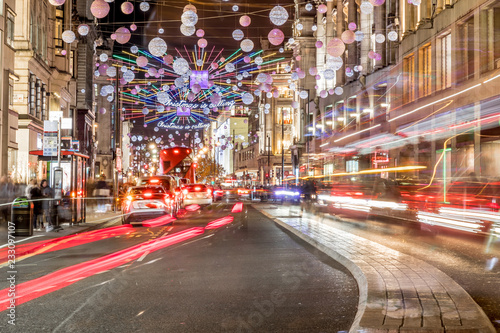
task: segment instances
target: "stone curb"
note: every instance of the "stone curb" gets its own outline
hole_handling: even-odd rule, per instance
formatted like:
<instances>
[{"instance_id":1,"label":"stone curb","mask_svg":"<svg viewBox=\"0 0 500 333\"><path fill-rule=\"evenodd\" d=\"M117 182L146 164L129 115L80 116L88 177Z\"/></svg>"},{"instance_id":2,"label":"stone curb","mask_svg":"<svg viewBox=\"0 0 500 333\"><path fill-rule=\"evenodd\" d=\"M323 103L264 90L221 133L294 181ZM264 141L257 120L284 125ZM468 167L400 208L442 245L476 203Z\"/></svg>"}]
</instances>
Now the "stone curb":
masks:
<instances>
[{"instance_id":1,"label":"stone curb","mask_svg":"<svg viewBox=\"0 0 500 333\"><path fill-rule=\"evenodd\" d=\"M364 262L362 254L356 263L332 248L327 246L310 236L303 233L295 228L266 212L254 206L260 212L285 229L331 257L349 270L357 282L359 291L358 309L350 329L350 333L361 332L387 333L392 332L478 332L485 333L495 332L495 329L483 311L464 289L446 274L429 264L405 254L399 254L403 257L423 268L423 272L428 275L430 279L439 281L442 286L446 286L445 291L450 298L444 297L439 302L439 309L432 309L439 311L439 317L437 321L435 315L426 320L426 327L422 327L417 323L412 323L412 319L418 321L425 321L422 319L409 317L405 318L408 323L407 327L402 327L399 320L384 322L386 316L383 312L383 308L373 306L375 300L384 299L385 293L392 288L387 288L387 281L375 272L372 267ZM453 315L446 306L446 302L451 298L456 303L449 308L457 308L461 325L447 325L442 323L455 323ZM425 313L425 299L419 296L413 300L421 303ZM411 299L404 299L411 306ZM295 215L290 218L297 218ZM405 282L397 281L401 284Z\"/></svg>"}]
</instances>

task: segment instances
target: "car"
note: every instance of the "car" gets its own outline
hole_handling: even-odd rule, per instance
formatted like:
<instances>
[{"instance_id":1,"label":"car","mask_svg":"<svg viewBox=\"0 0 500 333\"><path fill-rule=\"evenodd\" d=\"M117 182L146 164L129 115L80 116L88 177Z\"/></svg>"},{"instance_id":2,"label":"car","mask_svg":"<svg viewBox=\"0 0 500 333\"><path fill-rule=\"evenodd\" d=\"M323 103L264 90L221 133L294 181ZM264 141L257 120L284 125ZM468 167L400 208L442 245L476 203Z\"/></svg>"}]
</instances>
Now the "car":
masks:
<instances>
[{"instance_id":1,"label":"car","mask_svg":"<svg viewBox=\"0 0 500 333\"><path fill-rule=\"evenodd\" d=\"M151 219L167 215L176 216L177 212L177 207L170 193L161 186L135 186L128 189L122 204L122 224L132 224L141 223L145 220Z\"/></svg>"},{"instance_id":2,"label":"car","mask_svg":"<svg viewBox=\"0 0 500 333\"><path fill-rule=\"evenodd\" d=\"M210 205L213 201L212 190L203 184L190 184L182 187L183 197L183 207L194 204L203 205Z\"/></svg>"},{"instance_id":3,"label":"car","mask_svg":"<svg viewBox=\"0 0 500 333\"><path fill-rule=\"evenodd\" d=\"M152 176L147 176L139 177L136 184L138 186L151 186L158 185L162 186L165 190L170 196L174 202L175 208L175 213L179 210L182 202L181 181L183 179L170 175L156 175Z\"/></svg>"}]
</instances>

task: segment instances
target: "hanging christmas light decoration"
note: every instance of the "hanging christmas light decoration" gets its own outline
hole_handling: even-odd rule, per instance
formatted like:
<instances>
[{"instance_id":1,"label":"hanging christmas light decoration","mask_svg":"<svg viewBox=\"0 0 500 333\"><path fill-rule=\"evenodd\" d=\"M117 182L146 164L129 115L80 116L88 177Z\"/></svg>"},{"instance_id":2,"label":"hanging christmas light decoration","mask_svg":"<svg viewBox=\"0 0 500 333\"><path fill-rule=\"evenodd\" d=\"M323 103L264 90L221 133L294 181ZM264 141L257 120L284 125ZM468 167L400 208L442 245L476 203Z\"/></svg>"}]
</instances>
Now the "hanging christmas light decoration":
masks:
<instances>
[{"instance_id":1,"label":"hanging christmas light decoration","mask_svg":"<svg viewBox=\"0 0 500 333\"><path fill-rule=\"evenodd\" d=\"M77 29L78 33L82 36L87 36L89 32L89 26L86 24L82 24L80 25L79 25Z\"/></svg>"},{"instance_id":2,"label":"hanging christmas light decoration","mask_svg":"<svg viewBox=\"0 0 500 333\"><path fill-rule=\"evenodd\" d=\"M323 13L322 14L326 13L327 9L327 6L324 4L320 4L317 9L319 13Z\"/></svg>"},{"instance_id":3,"label":"hanging christmas light decoration","mask_svg":"<svg viewBox=\"0 0 500 333\"><path fill-rule=\"evenodd\" d=\"M396 41L398 38L398 33L395 31L390 31L387 36L387 38L391 41Z\"/></svg>"},{"instance_id":4,"label":"hanging christmas light decoration","mask_svg":"<svg viewBox=\"0 0 500 333\"><path fill-rule=\"evenodd\" d=\"M234 40L239 41L243 39L244 38L244 34L241 29L237 29L233 31L232 35L233 39L236 39Z\"/></svg>"},{"instance_id":5,"label":"hanging christmas light decoration","mask_svg":"<svg viewBox=\"0 0 500 333\"><path fill-rule=\"evenodd\" d=\"M149 42L148 47L149 52L154 56L159 57L163 56L166 53L167 49L167 45L165 41L161 38L159 37L155 37Z\"/></svg>"},{"instance_id":6,"label":"hanging christmas light decoration","mask_svg":"<svg viewBox=\"0 0 500 333\"><path fill-rule=\"evenodd\" d=\"M384 35L380 33L379 33L375 35L375 41L378 43L384 43L385 41L385 35Z\"/></svg>"},{"instance_id":7,"label":"hanging christmas light decoration","mask_svg":"<svg viewBox=\"0 0 500 333\"><path fill-rule=\"evenodd\" d=\"M254 46L254 44L252 40L248 39L244 39L240 44L241 49L245 52L249 52L253 50Z\"/></svg>"},{"instance_id":8,"label":"hanging christmas light decoration","mask_svg":"<svg viewBox=\"0 0 500 333\"><path fill-rule=\"evenodd\" d=\"M121 11L125 14L131 14L134 10L134 6L131 2L127 1L127 2L122 3L121 7Z\"/></svg>"},{"instance_id":9,"label":"hanging christmas light decoration","mask_svg":"<svg viewBox=\"0 0 500 333\"><path fill-rule=\"evenodd\" d=\"M206 32L202 29L198 29L196 32L196 36L200 38L204 37L205 33Z\"/></svg>"},{"instance_id":10,"label":"hanging christmas light decoration","mask_svg":"<svg viewBox=\"0 0 500 333\"><path fill-rule=\"evenodd\" d=\"M139 7L141 11L145 12L149 10L150 8L150 4L148 2L144 1L140 3Z\"/></svg>"},{"instance_id":11,"label":"hanging christmas light decoration","mask_svg":"<svg viewBox=\"0 0 500 333\"><path fill-rule=\"evenodd\" d=\"M189 27L194 27L197 22L198 22L198 18L197 14L193 11L192 10L188 10L182 14L181 19L182 24Z\"/></svg>"},{"instance_id":12,"label":"hanging christmas light decoration","mask_svg":"<svg viewBox=\"0 0 500 333\"><path fill-rule=\"evenodd\" d=\"M67 30L62 33L62 40L66 43L71 44L74 40L75 42L76 36L74 32L70 30Z\"/></svg>"},{"instance_id":13,"label":"hanging christmas light decoration","mask_svg":"<svg viewBox=\"0 0 500 333\"><path fill-rule=\"evenodd\" d=\"M268 39L271 44L276 46L281 44L284 40L285 37L283 32L279 29L274 29L270 31L268 35Z\"/></svg>"},{"instance_id":14,"label":"hanging christmas light decoration","mask_svg":"<svg viewBox=\"0 0 500 333\"><path fill-rule=\"evenodd\" d=\"M197 13L197 9L194 5L190 4L186 5L183 9L183 12L189 11L193 11L193 12Z\"/></svg>"},{"instance_id":15,"label":"hanging christmas light decoration","mask_svg":"<svg viewBox=\"0 0 500 333\"><path fill-rule=\"evenodd\" d=\"M196 30L197 29L193 26L187 26L183 24L181 24L180 29L181 33L186 36L190 36L194 34Z\"/></svg>"},{"instance_id":16,"label":"hanging christmas light decoration","mask_svg":"<svg viewBox=\"0 0 500 333\"><path fill-rule=\"evenodd\" d=\"M189 70L189 65L187 61L183 58L179 58L175 60L173 64L173 68L176 74L181 75L182 75L188 72Z\"/></svg>"},{"instance_id":17,"label":"hanging christmas light decoration","mask_svg":"<svg viewBox=\"0 0 500 333\"><path fill-rule=\"evenodd\" d=\"M65 0L49 0L49 2L51 5L58 6L63 5L65 2Z\"/></svg>"},{"instance_id":18,"label":"hanging christmas light decoration","mask_svg":"<svg viewBox=\"0 0 500 333\"><path fill-rule=\"evenodd\" d=\"M366 14L371 14L373 11L373 5L368 1L362 1L361 5L360 6L361 13Z\"/></svg>"},{"instance_id":19,"label":"hanging christmas light decoration","mask_svg":"<svg viewBox=\"0 0 500 333\"><path fill-rule=\"evenodd\" d=\"M143 56L139 56L136 60L136 64L140 67L146 67L148 63L148 61L147 57Z\"/></svg>"},{"instance_id":20,"label":"hanging christmas light decoration","mask_svg":"<svg viewBox=\"0 0 500 333\"><path fill-rule=\"evenodd\" d=\"M250 25L251 23L251 18L249 16L245 15L240 17L239 22L241 26L246 27Z\"/></svg>"},{"instance_id":21,"label":"hanging christmas light decoration","mask_svg":"<svg viewBox=\"0 0 500 333\"><path fill-rule=\"evenodd\" d=\"M355 40L355 34L354 32L350 30L347 30L343 32L341 36L341 40L346 44L350 44L354 42Z\"/></svg>"},{"instance_id":22,"label":"hanging christmas light decoration","mask_svg":"<svg viewBox=\"0 0 500 333\"><path fill-rule=\"evenodd\" d=\"M96 17L96 18L101 19L107 16L110 10L110 8L109 4L102 0L95 0L91 5L90 9L92 14Z\"/></svg>"},{"instance_id":23,"label":"hanging christmas light decoration","mask_svg":"<svg viewBox=\"0 0 500 333\"><path fill-rule=\"evenodd\" d=\"M328 42L327 47L327 53L335 57L335 56L339 57L340 56L344 53L345 49L345 45L340 38L333 38Z\"/></svg>"},{"instance_id":24,"label":"hanging christmas light decoration","mask_svg":"<svg viewBox=\"0 0 500 333\"><path fill-rule=\"evenodd\" d=\"M307 11L311 11L313 9L313 5L311 3L307 3L305 6L305 8Z\"/></svg>"},{"instance_id":25,"label":"hanging christmas light decoration","mask_svg":"<svg viewBox=\"0 0 500 333\"><path fill-rule=\"evenodd\" d=\"M130 32L127 28L123 27L121 27L117 29L115 33L116 37L116 41L120 44L124 44L128 42L129 41L131 37L131 33Z\"/></svg>"},{"instance_id":26,"label":"hanging christmas light decoration","mask_svg":"<svg viewBox=\"0 0 500 333\"><path fill-rule=\"evenodd\" d=\"M270 10L269 17L272 23L278 26L280 26L286 23L288 19L289 15L286 9L278 5L279 6L275 6L271 11Z\"/></svg>"}]
</instances>

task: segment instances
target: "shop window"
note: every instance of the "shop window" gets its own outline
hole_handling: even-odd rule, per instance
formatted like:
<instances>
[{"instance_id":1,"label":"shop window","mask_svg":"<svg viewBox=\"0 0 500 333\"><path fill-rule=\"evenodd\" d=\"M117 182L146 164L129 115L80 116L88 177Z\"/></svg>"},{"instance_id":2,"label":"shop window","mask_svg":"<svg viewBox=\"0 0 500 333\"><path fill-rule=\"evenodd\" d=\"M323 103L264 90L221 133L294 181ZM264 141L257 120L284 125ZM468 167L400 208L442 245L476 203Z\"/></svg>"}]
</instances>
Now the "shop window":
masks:
<instances>
[{"instance_id":1,"label":"shop window","mask_svg":"<svg viewBox=\"0 0 500 333\"><path fill-rule=\"evenodd\" d=\"M290 108L278 108L277 121L278 124L292 124L293 122L292 113Z\"/></svg>"}]
</instances>

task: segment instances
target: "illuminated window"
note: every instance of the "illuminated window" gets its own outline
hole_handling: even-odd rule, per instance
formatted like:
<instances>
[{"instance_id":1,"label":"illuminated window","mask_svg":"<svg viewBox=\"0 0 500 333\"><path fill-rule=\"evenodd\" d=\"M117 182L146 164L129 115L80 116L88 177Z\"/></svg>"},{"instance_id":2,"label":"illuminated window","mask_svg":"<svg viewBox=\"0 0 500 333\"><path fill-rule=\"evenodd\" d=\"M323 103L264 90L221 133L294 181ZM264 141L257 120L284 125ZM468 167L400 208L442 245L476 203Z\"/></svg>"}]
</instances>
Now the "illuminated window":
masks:
<instances>
[{"instance_id":1,"label":"illuminated window","mask_svg":"<svg viewBox=\"0 0 500 333\"><path fill-rule=\"evenodd\" d=\"M64 19L64 11L63 6L56 7L55 29L54 42L56 55L61 55L61 52L63 48L63 42L62 38Z\"/></svg>"},{"instance_id":2,"label":"illuminated window","mask_svg":"<svg viewBox=\"0 0 500 333\"><path fill-rule=\"evenodd\" d=\"M457 53L457 64L455 67L457 77L457 81L460 82L473 78L474 74L474 69L475 65L474 60L474 55L476 51L474 43L475 42L474 31L474 18L473 16L458 26Z\"/></svg>"},{"instance_id":3,"label":"illuminated window","mask_svg":"<svg viewBox=\"0 0 500 333\"><path fill-rule=\"evenodd\" d=\"M451 34L447 34L447 35L439 39L438 59L440 59L439 66L439 89L445 89L451 87L451 76L452 72L451 67Z\"/></svg>"},{"instance_id":4,"label":"illuminated window","mask_svg":"<svg viewBox=\"0 0 500 333\"><path fill-rule=\"evenodd\" d=\"M432 66L431 49L431 45L429 44L425 46L420 50L419 61L419 96L421 97L426 96L431 94L432 74Z\"/></svg>"},{"instance_id":5,"label":"illuminated window","mask_svg":"<svg viewBox=\"0 0 500 333\"><path fill-rule=\"evenodd\" d=\"M415 100L415 59L413 54L412 54L404 59L403 64L403 69L405 77L404 80L403 99L404 103L408 103Z\"/></svg>"},{"instance_id":6,"label":"illuminated window","mask_svg":"<svg viewBox=\"0 0 500 333\"><path fill-rule=\"evenodd\" d=\"M277 123L280 124L291 124L293 123L293 119L291 109L289 108L278 108L277 111Z\"/></svg>"}]
</instances>

